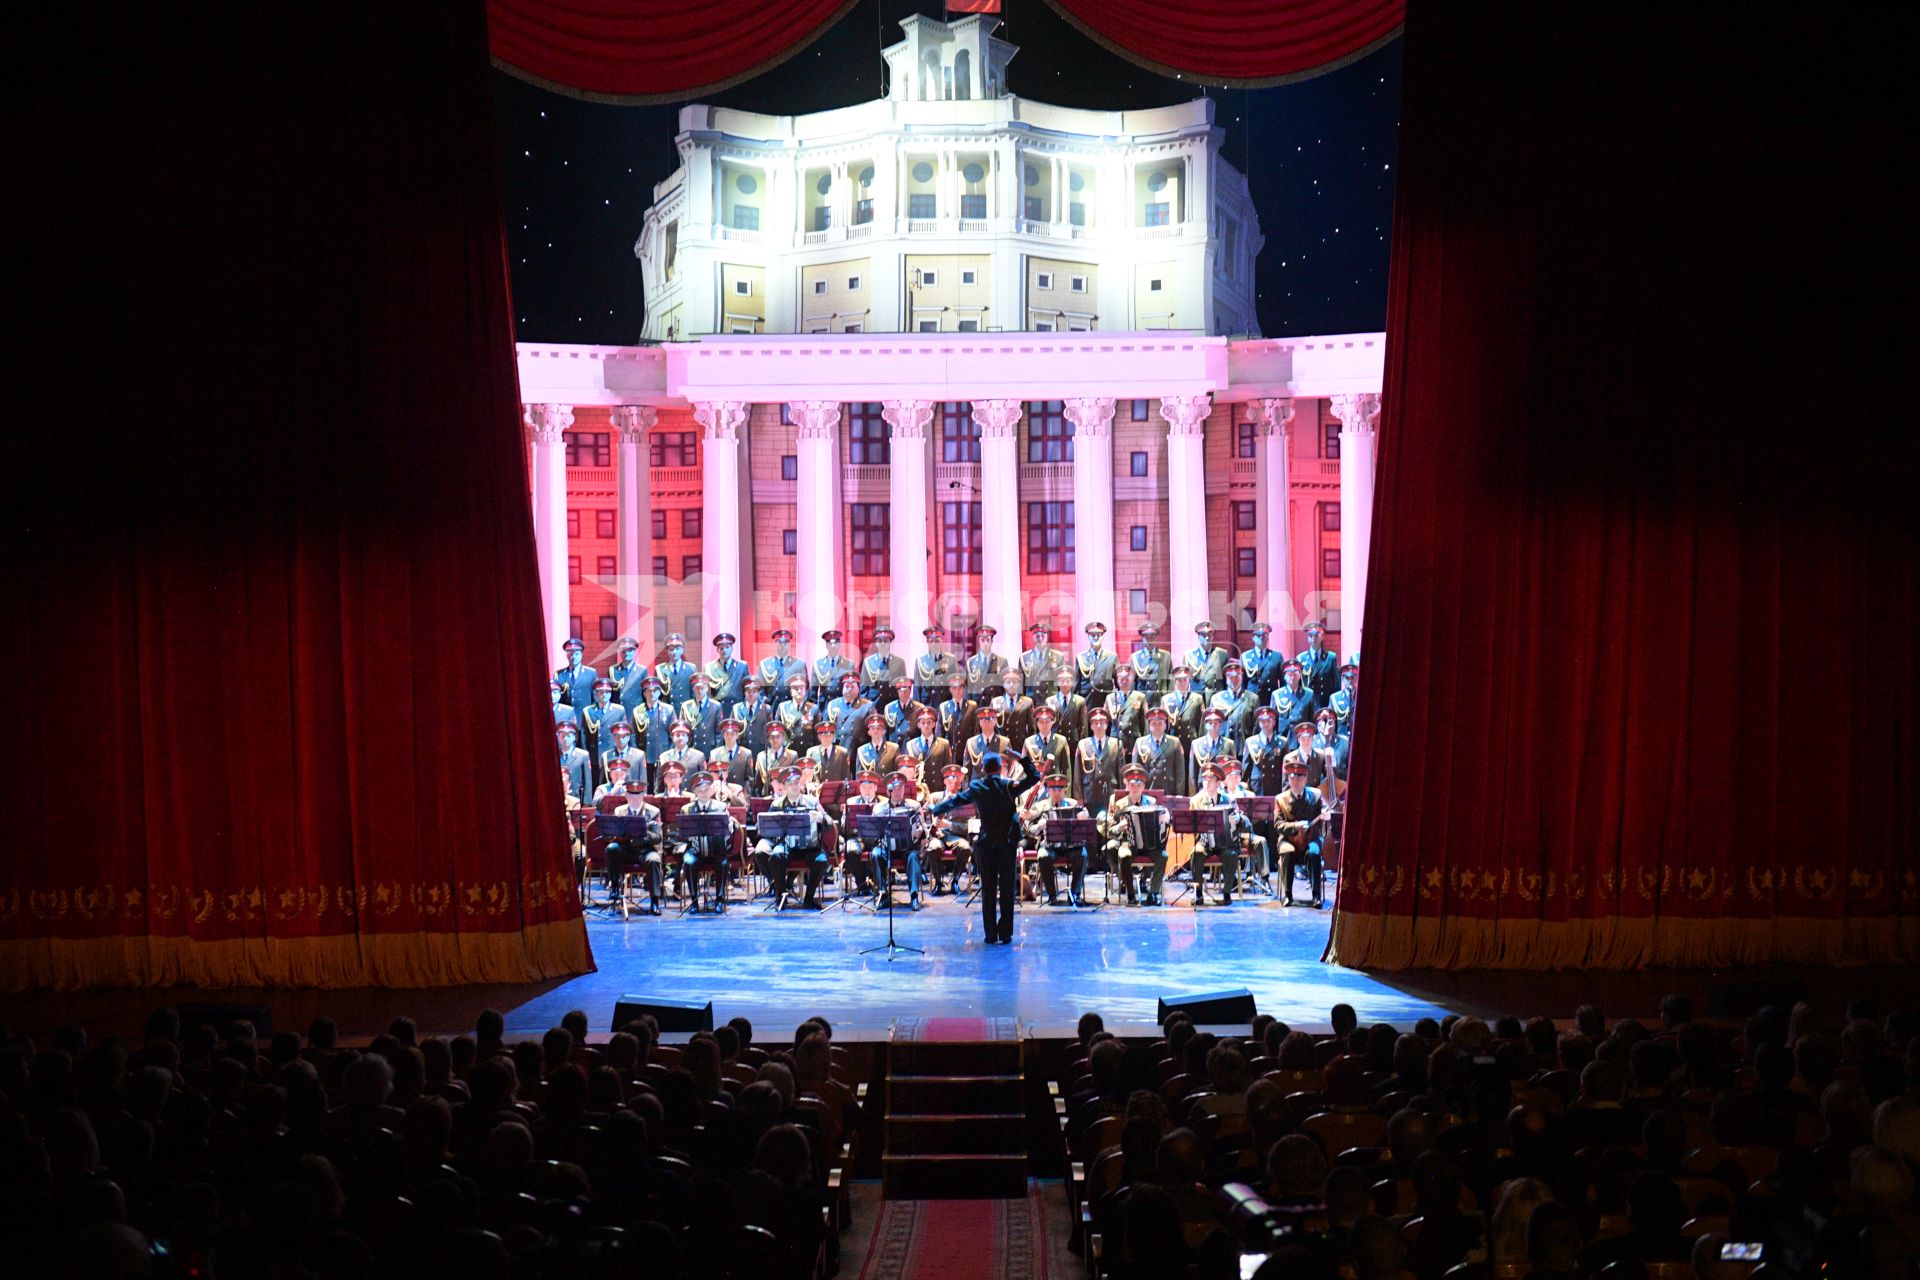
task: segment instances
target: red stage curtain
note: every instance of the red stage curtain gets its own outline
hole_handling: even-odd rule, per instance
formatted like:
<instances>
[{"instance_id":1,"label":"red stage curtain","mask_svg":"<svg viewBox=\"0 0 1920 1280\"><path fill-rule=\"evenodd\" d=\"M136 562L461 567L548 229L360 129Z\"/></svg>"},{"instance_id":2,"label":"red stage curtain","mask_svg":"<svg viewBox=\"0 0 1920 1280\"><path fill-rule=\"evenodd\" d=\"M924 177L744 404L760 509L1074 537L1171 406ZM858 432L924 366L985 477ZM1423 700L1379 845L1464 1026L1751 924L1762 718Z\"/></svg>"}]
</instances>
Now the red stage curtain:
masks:
<instances>
[{"instance_id":1,"label":"red stage curtain","mask_svg":"<svg viewBox=\"0 0 1920 1280\"><path fill-rule=\"evenodd\" d=\"M34 113L17 123L14 236L32 252L14 281L20 376L0 494L9 533L0 586L0 665L14 747L0 776L0 807L9 835L0 912L0 988L140 984L393 986L531 980L591 969L559 808L516 389L482 5L288 6L129 13L110 23L38 14L16 28Z\"/></svg>"},{"instance_id":2,"label":"red stage curtain","mask_svg":"<svg viewBox=\"0 0 1920 1280\"><path fill-rule=\"evenodd\" d=\"M491 48L497 67L546 87L590 98L632 101L677 101L734 84L797 52L852 7L852 0L571 0L488 0ZM1273 0L1259 5L1233 0L1047 0L1058 12L1107 48L1157 72L1218 84L1273 85L1330 70L1370 52L1397 34L1405 0Z\"/></svg>"},{"instance_id":3,"label":"red stage curtain","mask_svg":"<svg viewBox=\"0 0 1920 1280\"><path fill-rule=\"evenodd\" d=\"M1419 2L1409 8L1379 479L1348 846L1330 957L1357 966L1532 967L1888 960L1920 954L1920 816L1916 812L1920 606L1912 415L1899 374L1909 362L1911 189L1904 163L1905 40L1864 11L1799 10L1744 24L1712 9Z\"/></svg>"},{"instance_id":4,"label":"red stage curtain","mask_svg":"<svg viewBox=\"0 0 1920 1280\"><path fill-rule=\"evenodd\" d=\"M735 84L797 52L852 7L853 0L564 0L488 0L489 41L497 67L555 91L591 98L633 101L675 101Z\"/></svg>"},{"instance_id":5,"label":"red stage curtain","mask_svg":"<svg viewBox=\"0 0 1920 1280\"><path fill-rule=\"evenodd\" d=\"M1162 74L1221 84L1255 87L1302 79L1334 69L1367 54L1399 34L1406 0L1212 0L1047 0L1054 9L1109 50Z\"/></svg>"}]
</instances>

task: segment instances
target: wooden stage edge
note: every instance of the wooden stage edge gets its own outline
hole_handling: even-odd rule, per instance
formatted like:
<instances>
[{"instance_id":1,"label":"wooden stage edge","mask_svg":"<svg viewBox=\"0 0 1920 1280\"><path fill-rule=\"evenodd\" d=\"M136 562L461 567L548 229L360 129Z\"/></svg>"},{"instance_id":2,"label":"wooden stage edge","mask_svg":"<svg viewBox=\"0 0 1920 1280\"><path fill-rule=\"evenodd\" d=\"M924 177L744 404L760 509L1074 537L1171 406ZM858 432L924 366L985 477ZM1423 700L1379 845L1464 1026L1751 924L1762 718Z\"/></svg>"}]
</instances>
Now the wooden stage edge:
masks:
<instances>
[{"instance_id":1,"label":"wooden stage edge","mask_svg":"<svg viewBox=\"0 0 1920 1280\"><path fill-rule=\"evenodd\" d=\"M1232 906L1081 909L1020 906L1013 946L985 946L979 910L947 896L895 916L896 937L925 954L868 952L886 940L886 919L861 910L763 912L758 904L735 904L725 915L620 919L592 911L587 926L599 971L568 980L524 985L420 989L268 990L145 989L31 993L0 997L0 1025L40 1037L60 1025L79 1022L93 1035L137 1035L147 1012L160 1004L210 1001L266 1005L275 1028L304 1032L315 1016L332 1015L347 1038L376 1035L397 1015L413 1017L423 1035L468 1032L482 1008L503 1011L511 1037L536 1037L572 1008L584 1010L595 1033L609 1032L615 1003L624 996L712 1002L715 1020L749 1017L760 1040L786 1039L805 1016L825 1016L846 1042L884 1040L897 1017L1013 1017L1037 1039L1068 1036L1082 1012L1097 1011L1117 1032L1153 1026L1159 999L1242 987L1253 993L1257 1009L1307 1029L1324 1029L1334 1003L1353 1004L1362 1023L1386 1022L1406 1030L1421 1016L1536 1014L1567 1020L1581 1003L1597 1003L1609 1017L1655 1018L1661 995L1683 991L1706 1013L1713 988L1736 984L1798 984L1817 1001L1834 1006L1852 993L1920 989L1920 966L1604 972L1364 972L1321 963L1330 913L1239 899Z\"/></svg>"}]
</instances>

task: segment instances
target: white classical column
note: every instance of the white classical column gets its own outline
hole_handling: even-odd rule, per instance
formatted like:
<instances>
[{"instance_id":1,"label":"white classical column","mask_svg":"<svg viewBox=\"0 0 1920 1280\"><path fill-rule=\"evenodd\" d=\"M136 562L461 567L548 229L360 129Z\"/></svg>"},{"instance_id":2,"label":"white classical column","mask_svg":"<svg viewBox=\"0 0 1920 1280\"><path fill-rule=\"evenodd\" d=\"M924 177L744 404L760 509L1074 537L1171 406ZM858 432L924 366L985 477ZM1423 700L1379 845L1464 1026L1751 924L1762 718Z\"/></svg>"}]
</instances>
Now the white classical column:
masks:
<instances>
[{"instance_id":1,"label":"white classical column","mask_svg":"<svg viewBox=\"0 0 1920 1280\"><path fill-rule=\"evenodd\" d=\"M564 432L573 422L572 407L559 404L527 404L523 406L523 420L531 445L530 473L536 553L541 591L543 630L550 647L550 665L557 667L564 662L564 644L570 633L570 588L568 580L567 495Z\"/></svg>"},{"instance_id":2,"label":"white classical column","mask_svg":"<svg viewBox=\"0 0 1920 1280\"><path fill-rule=\"evenodd\" d=\"M890 427L889 502L890 619L897 635L895 650L909 663L926 652L923 629L928 625L931 605L929 558L931 544L928 529L929 459L929 429L935 407L927 400L884 401L883 418Z\"/></svg>"},{"instance_id":3,"label":"white classical column","mask_svg":"<svg viewBox=\"0 0 1920 1280\"><path fill-rule=\"evenodd\" d=\"M1074 427L1075 630L1093 621L1103 622L1113 633L1120 629L1114 606L1114 562L1113 397L1066 399L1063 412Z\"/></svg>"},{"instance_id":4,"label":"white classical column","mask_svg":"<svg viewBox=\"0 0 1920 1280\"><path fill-rule=\"evenodd\" d=\"M657 420L657 410L652 405L620 405L613 408L611 416L617 444L616 605L620 634L634 639L643 655L652 653L653 577L648 547L650 538L649 432Z\"/></svg>"},{"instance_id":5,"label":"white classical column","mask_svg":"<svg viewBox=\"0 0 1920 1280\"><path fill-rule=\"evenodd\" d=\"M702 581L703 649L722 631L739 637L742 627L743 528L740 493L740 432L746 421L748 406L742 402L717 401L695 403L695 417L702 429Z\"/></svg>"},{"instance_id":6,"label":"white classical column","mask_svg":"<svg viewBox=\"0 0 1920 1280\"><path fill-rule=\"evenodd\" d=\"M1211 408L1208 396L1200 395L1162 398L1160 412L1168 424L1169 566L1169 602L1172 652L1185 654L1195 646L1195 624L1207 619L1210 606L1204 456L1204 427Z\"/></svg>"},{"instance_id":7,"label":"white classical column","mask_svg":"<svg viewBox=\"0 0 1920 1280\"><path fill-rule=\"evenodd\" d=\"M1021 650L1025 603L1021 582L1021 529L1017 451L1018 425L1023 405L1017 399L972 400L972 416L981 433L981 460L978 498L981 502L982 570L982 620L996 629L1002 645L1012 642L1012 652Z\"/></svg>"},{"instance_id":8,"label":"white classical column","mask_svg":"<svg viewBox=\"0 0 1920 1280\"><path fill-rule=\"evenodd\" d=\"M1342 658L1361 652L1377 450L1377 422L1381 398L1373 393L1335 395L1331 401L1332 412L1342 422L1340 467L1341 489L1341 605L1340 610Z\"/></svg>"},{"instance_id":9,"label":"white classical column","mask_svg":"<svg viewBox=\"0 0 1920 1280\"><path fill-rule=\"evenodd\" d=\"M823 631L840 626L842 613L835 550L835 528L840 515L840 505L832 499L837 469L839 401L807 401L788 404L789 417L796 427L796 584L797 652L810 660L825 653L819 637Z\"/></svg>"},{"instance_id":10,"label":"white classical column","mask_svg":"<svg viewBox=\"0 0 1920 1280\"><path fill-rule=\"evenodd\" d=\"M1288 434L1295 411L1292 398L1268 398L1255 402L1256 421L1260 438L1261 499L1256 505L1260 526L1260 557L1265 566L1265 598L1257 614L1280 631L1279 648L1290 653L1297 649L1299 619L1291 581L1291 509L1289 479Z\"/></svg>"}]
</instances>

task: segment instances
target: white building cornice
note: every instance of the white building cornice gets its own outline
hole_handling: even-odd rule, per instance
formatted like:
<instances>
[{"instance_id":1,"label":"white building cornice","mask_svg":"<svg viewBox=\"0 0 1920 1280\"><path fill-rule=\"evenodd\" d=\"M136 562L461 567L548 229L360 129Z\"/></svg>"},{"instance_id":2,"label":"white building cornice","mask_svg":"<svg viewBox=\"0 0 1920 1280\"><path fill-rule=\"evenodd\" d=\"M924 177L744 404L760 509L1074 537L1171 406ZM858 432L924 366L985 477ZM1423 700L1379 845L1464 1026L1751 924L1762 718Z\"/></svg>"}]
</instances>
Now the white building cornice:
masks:
<instances>
[{"instance_id":1,"label":"white building cornice","mask_svg":"<svg viewBox=\"0 0 1920 1280\"><path fill-rule=\"evenodd\" d=\"M522 403L599 406L646 404L686 407L696 402L1029 400L1098 397L1125 399L1210 395L1219 402L1380 392L1383 378L1384 334L1377 333L1235 340L1198 334L1157 331L956 335L879 334L710 337L694 342L634 347L522 343L517 348Z\"/></svg>"}]
</instances>

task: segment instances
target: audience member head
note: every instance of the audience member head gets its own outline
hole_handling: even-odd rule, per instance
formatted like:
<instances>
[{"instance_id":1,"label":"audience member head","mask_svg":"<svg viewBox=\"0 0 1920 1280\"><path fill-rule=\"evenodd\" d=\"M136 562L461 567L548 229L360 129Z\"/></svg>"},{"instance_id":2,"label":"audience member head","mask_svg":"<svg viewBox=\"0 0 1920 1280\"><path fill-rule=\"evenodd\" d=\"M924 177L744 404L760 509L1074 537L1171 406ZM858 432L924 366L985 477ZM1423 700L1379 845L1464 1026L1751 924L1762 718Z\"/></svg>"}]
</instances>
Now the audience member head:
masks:
<instances>
[{"instance_id":1,"label":"audience member head","mask_svg":"<svg viewBox=\"0 0 1920 1280\"><path fill-rule=\"evenodd\" d=\"M1312 1138L1299 1134L1292 1134L1280 1139L1268 1155L1267 1172L1275 1196L1284 1199L1308 1199L1318 1196L1326 1176L1327 1162L1319 1146Z\"/></svg>"}]
</instances>

